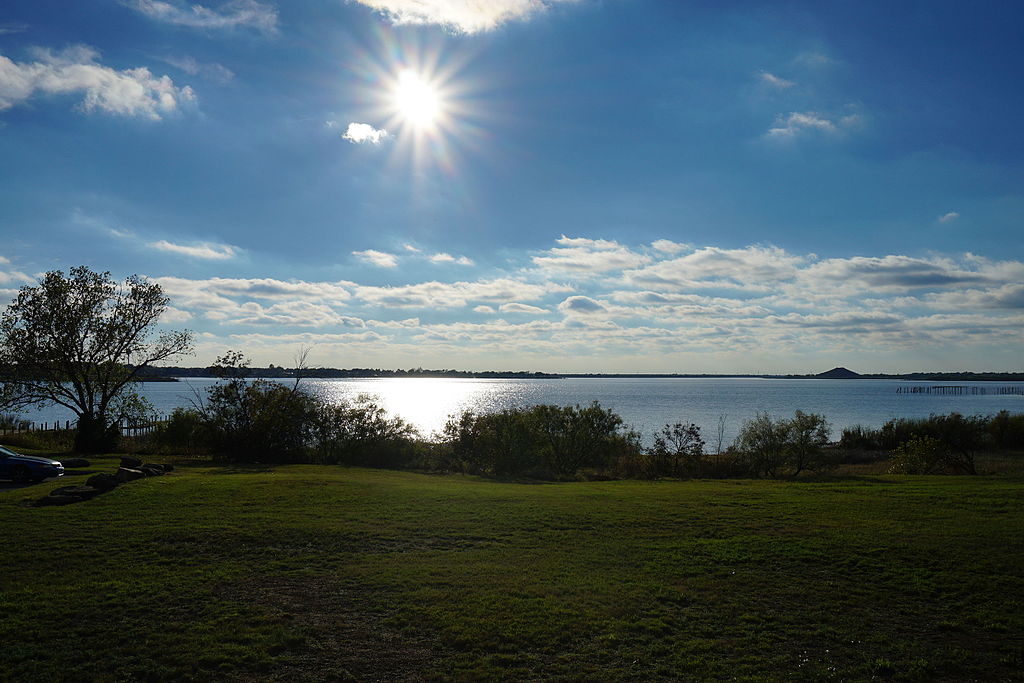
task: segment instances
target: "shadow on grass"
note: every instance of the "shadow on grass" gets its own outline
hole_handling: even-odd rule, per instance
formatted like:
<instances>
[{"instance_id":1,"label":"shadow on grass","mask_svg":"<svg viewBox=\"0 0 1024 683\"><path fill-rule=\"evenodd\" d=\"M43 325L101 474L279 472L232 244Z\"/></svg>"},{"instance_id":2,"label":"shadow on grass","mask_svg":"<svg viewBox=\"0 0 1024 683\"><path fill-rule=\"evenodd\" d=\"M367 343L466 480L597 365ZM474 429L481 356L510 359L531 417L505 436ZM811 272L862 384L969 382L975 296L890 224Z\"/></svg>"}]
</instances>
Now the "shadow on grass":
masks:
<instances>
[{"instance_id":1,"label":"shadow on grass","mask_svg":"<svg viewBox=\"0 0 1024 683\"><path fill-rule=\"evenodd\" d=\"M231 464L210 471L209 474L257 474L272 473L274 470L273 466L265 464Z\"/></svg>"}]
</instances>

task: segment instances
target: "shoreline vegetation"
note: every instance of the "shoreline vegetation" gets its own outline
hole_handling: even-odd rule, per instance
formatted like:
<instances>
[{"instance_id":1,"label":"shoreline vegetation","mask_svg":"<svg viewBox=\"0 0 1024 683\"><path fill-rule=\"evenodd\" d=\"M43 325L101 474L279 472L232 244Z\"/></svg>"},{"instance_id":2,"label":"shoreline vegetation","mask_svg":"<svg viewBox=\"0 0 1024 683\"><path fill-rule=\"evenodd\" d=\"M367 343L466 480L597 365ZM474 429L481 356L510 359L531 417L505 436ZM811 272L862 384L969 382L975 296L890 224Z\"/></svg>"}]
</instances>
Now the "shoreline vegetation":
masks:
<instances>
[{"instance_id":1,"label":"shoreline vegetation","mask_svg":"<svg viewBox=\"0 0 1024 683\"><path fill-rule=\"evenodd\" d=\"M874 379L924 381L970 381L985 382L1008 381L1013 382L1024 381L1024 372L919 372L898 374L876 373L858 373L839 367L818 374L726 374L704 373L554 373L523 371L471 371L450 369L310 368L295 369L272 365L265 367L251 367L247 369L248 377L269 379L292 378L326 379L341 378L453 378L480 379L550 379L581 378L662 379ZM192 377L217 378L217 367L148 366L139 372L137 381L149 382L170 381Z\"/></svg>"}]
</instances>

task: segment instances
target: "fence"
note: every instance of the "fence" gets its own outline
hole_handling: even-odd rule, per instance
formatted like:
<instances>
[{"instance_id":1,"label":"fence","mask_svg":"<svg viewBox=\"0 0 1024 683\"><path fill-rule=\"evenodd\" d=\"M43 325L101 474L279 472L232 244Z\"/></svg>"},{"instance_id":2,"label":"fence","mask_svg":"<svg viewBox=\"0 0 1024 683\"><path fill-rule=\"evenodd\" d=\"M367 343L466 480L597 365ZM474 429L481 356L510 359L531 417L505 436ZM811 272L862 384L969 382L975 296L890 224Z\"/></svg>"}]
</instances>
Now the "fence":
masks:
<instances>
[{"instance_id":1,"label":"fence","mask_svg":"<svg viewBox=\"0 0 1024 683\"><path fill-rule=\"evenodd\" d=\"M1014 386L988 387L953 385L936 385L932 386L919 386L897 387L896 393L917 394L962 395L986 395L990 393L994 395L1024 395L1024 387Z\"/></svg>"},{"instance_id":2,"label":"fence","mask_svg":"<svg viewBox=\"0 0 1024 683\"><path fill-rule=\"evenodd\" d=\"M45 432L75 429L75 423L71 420L47 422L38 422L17 420L12 423L0 425L0 435L28 432ZM168 416L159 416L153 420L144 422L131 422L125 419L117 425L123 436L137 436L151 433L168 420Z\"/></svg>"}]
</instances>

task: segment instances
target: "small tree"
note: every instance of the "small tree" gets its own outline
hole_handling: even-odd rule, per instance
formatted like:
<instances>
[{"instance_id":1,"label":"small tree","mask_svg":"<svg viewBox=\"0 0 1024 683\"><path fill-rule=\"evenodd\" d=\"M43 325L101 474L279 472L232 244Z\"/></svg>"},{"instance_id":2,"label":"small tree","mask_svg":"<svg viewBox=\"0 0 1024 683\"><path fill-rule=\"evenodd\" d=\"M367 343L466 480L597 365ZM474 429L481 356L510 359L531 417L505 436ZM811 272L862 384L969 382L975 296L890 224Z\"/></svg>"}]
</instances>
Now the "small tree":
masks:
<instances>
[{"instance_id":1,"label":"small tree","mask_svg":"<svg viewBox=\"0 0 1024 683\"><path fill-rule=\"evenodd\" d=\"M774 478L781 473L781 469L785 466L787 454L786 447L788 428L785 421L776 421L767 413L759 413L754 417L744 423L736 440L736 448L747 458L750 468L757 474Z\"/></svg>"},{"instance_id":2,"label":"small tree","mask_svg":"<svg viewBox=\"0 0 1024 683\"><path fill-rule=\"evenodd\" d=\"M0 364L4 369L4 404L13 409L59 404L73 411L77 417L76 451L93 452L107 451L116 444L118 421L146 410L141 398L132 389L132 380L148 365L192 351L190 331L164 332L153 341L148 341L168 302L159 285L134 276L117 283L108 272L96 273L84 265L71 269L67 275L60 271L47 272L37 286L24 286L0 318Z\"/></svg>"},{"instance_id":3,"label":"small tree","mask_svg":"<svg viewBox=\"0 0 1024 683\"><path fill-rule=\"evenodd\" d=\"M704 455L705 442L702 437L700 427L693 423L688 424L676 423L672 425L666 424L658 435L654 436L654 445L650 452L654 475L662 474L679 477L698 474L701 460Z\"/></svg>"},{"instance_id":4,"label":"small tree","mask_svg":"<svg viewBox=\"0 0 1024 683\"><path fill-rule=\"evenodd\" d=\"M829 443L830 427L823 415L811 414L796 410L793 418L786 423L788 428L787 439L787 449L789 457L789 464L793 470L793 476L799 475L804 469L819 470L829 464L823 456L823 448Z\"/></svg>"}]
</instances>

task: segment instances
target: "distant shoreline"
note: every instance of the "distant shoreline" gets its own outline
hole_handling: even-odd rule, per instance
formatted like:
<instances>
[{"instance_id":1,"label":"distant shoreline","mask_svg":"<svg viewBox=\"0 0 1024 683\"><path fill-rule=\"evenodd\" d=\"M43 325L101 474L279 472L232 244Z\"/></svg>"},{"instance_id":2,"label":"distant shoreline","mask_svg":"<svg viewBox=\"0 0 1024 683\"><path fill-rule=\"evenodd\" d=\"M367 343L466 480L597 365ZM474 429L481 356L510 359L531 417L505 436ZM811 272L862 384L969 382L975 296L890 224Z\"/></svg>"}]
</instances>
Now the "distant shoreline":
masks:
<instances>
[{"instance_id":1,"label":"distant shoreline","mask_svg":"<svg viewBox=\"0 0 1024 683\"><path fill-rule=\"evenodd\" d=\"M407 370L314 368L302 370L301 377L311 379L450 378L483 379L737 379L806 379L810 380L833 379L871 379L949 382L989 382L1024 381L1024 372L953 372L889 374L885 373L860 374L840 368L817 374L764 374L742 373L727 374L707 373L558 373L499 371L474 371L413 369ZM145 370L139 381L175 381L180 378L212 378L218 376L209 368L151 367ZM266 368L248 368L248 377L273 379L293 379L297 376L294 370L271 366Z\"/></svg>"}]
</instances>

